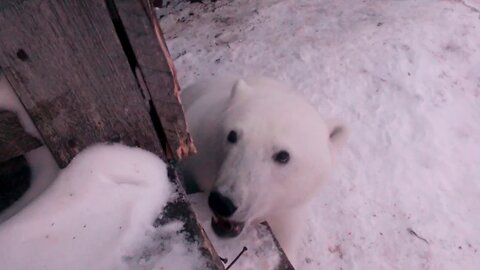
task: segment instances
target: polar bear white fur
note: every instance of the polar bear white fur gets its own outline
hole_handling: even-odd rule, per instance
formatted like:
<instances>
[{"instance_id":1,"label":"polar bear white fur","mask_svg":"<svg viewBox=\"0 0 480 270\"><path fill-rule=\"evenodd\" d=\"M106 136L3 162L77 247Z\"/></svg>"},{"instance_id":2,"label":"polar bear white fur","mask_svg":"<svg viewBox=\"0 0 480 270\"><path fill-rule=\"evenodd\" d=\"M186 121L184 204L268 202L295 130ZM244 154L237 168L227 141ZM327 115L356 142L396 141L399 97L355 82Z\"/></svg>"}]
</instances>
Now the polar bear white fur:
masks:
<instances>
[{"instance_id":1,"label":"polar bear white fur","mask_svg":"<svg viewBox=\"0 0 480 270\"><path fill-rule=\"evenodd\" d=\"M223 221L246 224L268 221L275 235L292 263L296 265L296 254L298 243L302 213L306 205L318 192L322 184L328 177L332 170L335 159L343 145L347 136L345 127L336 121L328 122L324 121L314 107L280 83L267 78L255 77L241 78L217 78L195 84L182 91L181 96L190 132L199 153L182 162L180 167L188 186L195 182L199 189L206 192L216 191L231 201L237 210L229 217L220 217ZM279 152L288 152L288 158L284 154L279 158ZM236 134L232 139L232 130Z\"/></svg>"}]
</instances>

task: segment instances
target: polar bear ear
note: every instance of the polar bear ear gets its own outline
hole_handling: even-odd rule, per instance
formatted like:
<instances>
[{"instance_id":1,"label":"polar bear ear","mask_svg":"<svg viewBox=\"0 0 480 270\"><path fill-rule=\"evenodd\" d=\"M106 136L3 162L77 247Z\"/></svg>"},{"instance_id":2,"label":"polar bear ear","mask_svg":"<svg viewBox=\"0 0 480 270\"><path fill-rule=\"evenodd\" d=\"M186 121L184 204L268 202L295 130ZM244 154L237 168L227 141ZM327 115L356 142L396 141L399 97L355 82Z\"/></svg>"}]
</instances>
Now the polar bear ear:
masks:
<instances>
[{"instance_id":1,"label":"polar bear ear","mask_svg":"<svg viewBox=\"0 0 480 270\"><path fill-rule=\"evenodd\" d=\"M253 91L253 90L243 79L239 79L234 85L231 92L230 99L231 101L241 99L249 95L249 93Z\"/></svg>"},{"instance_id":2,"label":"polar bear ear","mask_svg":"<svg viewBox=\"0 0 480 270\"><path fill-rule=\"evenodd\" d=\"M337 119L332 119L327 121L327 123L329 131L329 136L330 144L332 149L335 153L339 153L343 148L348 138L349 132L348 128L341 121Z\"/></svg>"}]
</instances>

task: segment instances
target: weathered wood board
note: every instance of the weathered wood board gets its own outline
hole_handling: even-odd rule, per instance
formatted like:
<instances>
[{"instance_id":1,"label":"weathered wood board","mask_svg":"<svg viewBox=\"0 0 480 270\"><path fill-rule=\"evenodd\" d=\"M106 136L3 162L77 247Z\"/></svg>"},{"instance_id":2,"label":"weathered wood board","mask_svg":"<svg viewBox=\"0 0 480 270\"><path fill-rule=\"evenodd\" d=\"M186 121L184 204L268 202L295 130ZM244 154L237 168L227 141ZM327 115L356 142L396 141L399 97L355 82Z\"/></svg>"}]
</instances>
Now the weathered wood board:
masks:
<instances>
[{"instance_id":1,"label":"weathered wood board","mask_svg":"<svg viewBox=\"0 0 480 270\"><path fill-rule=\"evenodd\" d=\"M132 56L138 69L136 71L137 79L145 94L151 98L152 106L154 112L159 118L167 143L167 154L171 154L173 158L178 160L195 152L195 148L189 135L186 131L187 129L182 106L180 105L179 92L179 87L176 79L175 70L171 59L159 25L154 13L153 6L151 2L147 0L142 1L120 0L114 0L118 24L124 29L125 33L124 39L128 42L127 49ZM168 89L168 91L162 91L162 89Z\"/></svg>"},{"instance_id":2,"label":"weathered wood board","mask_svg":"<svg viewBox=\"0 0 480 270\"><path fill-rule=\"evenodd\" d=\"M137 145L164 157L163 151L158 139L145 103L117 36L104 1L96 0L82 1L32 0L27 1L9 0L2 0L0 4L0 39L3 43L0 47L0 64L6 76L35 123L47 146L51 150L60 166L65 167L78 152L90 144L101 141L121 141L128 145Z\"/></svg>"}]
</instances>

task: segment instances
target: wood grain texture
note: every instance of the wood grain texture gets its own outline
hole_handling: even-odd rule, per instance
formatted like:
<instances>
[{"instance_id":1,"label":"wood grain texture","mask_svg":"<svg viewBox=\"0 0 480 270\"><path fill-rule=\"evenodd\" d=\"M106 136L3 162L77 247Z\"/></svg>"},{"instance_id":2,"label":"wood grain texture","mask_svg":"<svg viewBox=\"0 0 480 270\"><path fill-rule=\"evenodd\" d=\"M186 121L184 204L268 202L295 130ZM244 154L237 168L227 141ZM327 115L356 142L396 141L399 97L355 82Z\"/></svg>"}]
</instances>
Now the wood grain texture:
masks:
<instances>
[{"instance_id":1,"label":"wood grain texture","mask_svg":"<svg viewBox=\"0 0 480 270\"><path fill-rule=\"evenodd\" d=\"M1 163L16 157L21 156L26 153L41 146L43 144L38 139L32 136L26 132L19 121L17 115L13 112L4 110L0 110L0 163Z\"/></svg>"},{"instance_id":2,"label":"wood grain texture","mask_svg":"<svg viewBox=\"0 0 480 270\"><path fill-rule=\"evenodd\" d=\"M151 98L154 112L159 118L167 141L167 154L171 154L174 159L178 160L196 152L190 136L188 132L183 109L180 102L179 93L179 86L176 79L175 70L172 61L157 20L155 16L152 2L147 0L139 0L135 1L129 0L114 0L120 19L125 30L139 69L137 76L140 86L145 87L144 92Z\"/></svg>"},{"instance_id":3,"label":"wood grain texture","mask_svg":"<svg viewBox=\"0 0 480 270\"><path fill-rule=\"evenodd\" d=\"M31 0L27 1L3 0L0 3L0 39L3 43L0 47L0 64L10 82L60 166L64 168L78 152L90 144L105 141L121 141L128 145L136 145L149 150L165 158L145 103L117 36L104 1L97 0L83 1Z\"/></svg>"}]
</instances>

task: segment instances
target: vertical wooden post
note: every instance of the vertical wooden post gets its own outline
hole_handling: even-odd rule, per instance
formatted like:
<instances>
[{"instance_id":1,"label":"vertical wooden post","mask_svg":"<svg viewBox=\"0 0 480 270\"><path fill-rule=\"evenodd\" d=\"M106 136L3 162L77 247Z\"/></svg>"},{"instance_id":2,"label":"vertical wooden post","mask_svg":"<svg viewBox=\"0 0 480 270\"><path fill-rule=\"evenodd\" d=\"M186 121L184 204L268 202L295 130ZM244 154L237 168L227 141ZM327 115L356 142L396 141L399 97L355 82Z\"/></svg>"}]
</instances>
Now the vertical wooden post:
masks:
<instances>
[{"instance_id":1,"label":"vertical wooden post","mask_svg":"<svg viewBox=\"0 0 480 270\"><path fill-rule=\"evenodd\" d=\"M149 97L152 111L159 119L167 143L166 154L177 160L196 152L195 148L188 133L183 110L180 103L179 94L180 90L176 78L174 66L153 9L153 4L147 0L109 0L115 12L113 17L125 48L128 52L130 63L134 65L137 80L145 95Z\"/></svg>"}]
</instances>

